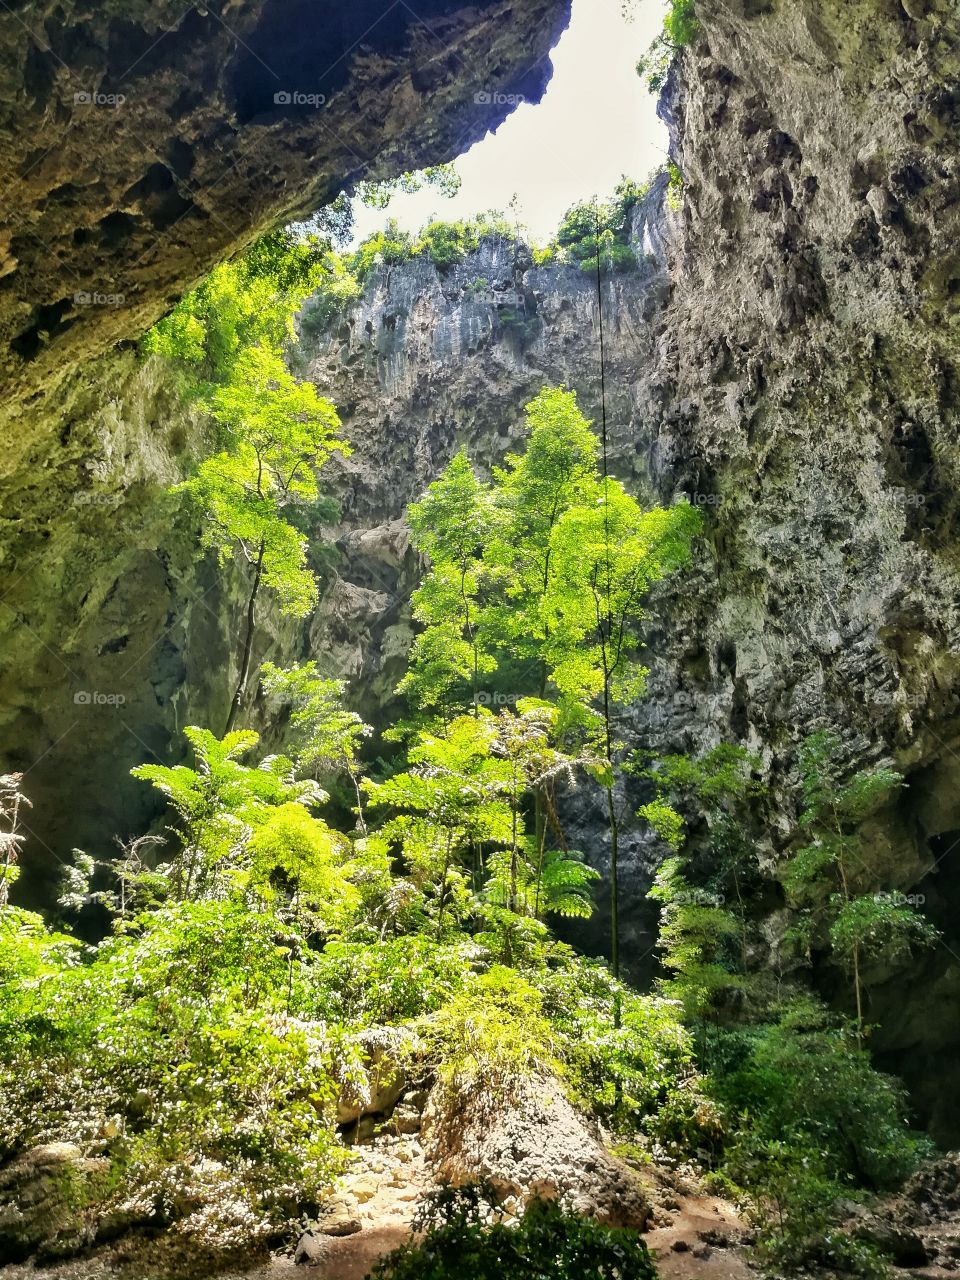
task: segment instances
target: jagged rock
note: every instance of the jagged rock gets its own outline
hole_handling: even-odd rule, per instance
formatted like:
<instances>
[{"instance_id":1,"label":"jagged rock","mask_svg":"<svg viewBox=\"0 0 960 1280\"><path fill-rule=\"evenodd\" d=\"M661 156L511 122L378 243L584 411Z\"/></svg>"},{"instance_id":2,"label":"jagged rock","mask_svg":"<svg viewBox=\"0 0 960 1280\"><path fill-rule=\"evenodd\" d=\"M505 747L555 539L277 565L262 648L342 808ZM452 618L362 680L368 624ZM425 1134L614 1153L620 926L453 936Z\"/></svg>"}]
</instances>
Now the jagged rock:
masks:
<instances>
[{"instance_id":1,"label":"jagged rock","mask_svg":"<svg viewBox=\"0 0 960 1280\"><path fill-rule=\"evenodd\" d=\"M532 1078L492 1095L484 1089L458 1093L455 1105L445 1112L442 1096L432 1100L424 1119L425 1147L440 1180L456 1185L479 1180L489 1181L505 1200L514 1197L520 1207L533 1198L560 1199L578 1212L616 1226L640 1229L648 1222L652 1210L637 1178L625 1164L611 1156L564 1096L560 1084L552 1078Z\"/></svg>"}]
</instances>

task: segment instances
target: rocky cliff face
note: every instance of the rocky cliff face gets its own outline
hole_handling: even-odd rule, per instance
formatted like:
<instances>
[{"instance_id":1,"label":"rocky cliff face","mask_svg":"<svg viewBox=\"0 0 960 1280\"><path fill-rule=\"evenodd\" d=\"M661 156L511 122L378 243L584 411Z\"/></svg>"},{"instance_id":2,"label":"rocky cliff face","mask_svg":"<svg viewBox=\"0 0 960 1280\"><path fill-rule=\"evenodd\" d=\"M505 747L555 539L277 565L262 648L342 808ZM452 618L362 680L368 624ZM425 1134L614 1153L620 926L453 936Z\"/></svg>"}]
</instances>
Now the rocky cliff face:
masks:
<instances>
[{"instance_id":1,"label":"rocky cliff face","mask_svg":"<svg viewBox=\"0 0 960 1280\"><path fill-rule=\"evenodd\" d=\"M685 492L707 512L707 535L696 572L658 601L651 641L654 674L650 699L634 713L637 739L660 749L696 749L720 739L746 742L761 754L780 818L766 838L771 863L789 840L796 742L824 724L840 732L851 762L892 760L909 785L871 831L892 892L920 894L945 943L896 981L876 972L872 1010L880 1058L907 1075L933 1128L956 1136L956 1108L945 1090L960 1031L951 1012L960 993L956 907L960 894L960 811L958 804L960 629L956 489L960 411L960 188L960 21L945 1L701 0L702 34L683 56L664 104L686 186L682 215L670 215L656 189L635 228L639 270L604 284L615 465L643 493L668 499ZM383 272L310 362L311 375L345 408L358 451L345 474L350 570L393 611L359 673L379 701L390 682L377 683L403 645L405 623L392 620L407 583L396 571L403 543L396 517L463 440L486 463L514 444L522 403L544 383L568 382L597 415L598 311L594 284L572 269L534 269L520 246L489 242L469 262L441 277L424 262ZM634 955L646 950L644 909L634 897ZM630 852L638 888L647 855L638 836ZM769 928L774 957L780 925L775 914ZM602 866L603 846L587 850Z\"/></svg>"},{"instance_id":2,"label":"rocky cliff face","mask_svg":"<svg viewBox=\"0 0 960 1280\"><path fill-rule=\"evenodd\" d=\"M814 726L840 730L851 761L892 759L910 784L873 832L893 890L920 893L946 939L903 979L876 983L871 1011L882 1059L909 1077L920 1108L939 1133L956 1137L956 1001L960 991L960 788L957 430L960 413L960 155L960 21L951 0L700 0L701 34L682 56L664 102L685 184L682 212L669 212L658 184L634 226L639 268L603 282L614 467L647 498L689 494L708 515L698 567L658 598L651 634L652 693L633 715L637 740L662 750L695 749L721 739L743 741L761 753L780 817L765 838L772 863L790 837L795 743ZM217 710L211 675L228 660L229 601L183 539L174 555L156 491L201 430L133 363L117 365L98 391L63 399L64 444L46 450L48 484L35 478L18 585L12 624L17 662L4 687L11 713L1 733L10 766L44 757L31 773L40 836L60 855L69 833L128 829L143 817L130 793L110 794L128 762L169 749L176 720ZM422 259L375 274L359 304L316 335L307 317L296 361L340 407L355 452L333 475L343 503L339 568L306 635L286 638L353 681L368 715L387 702L411 635L404 605L417 572L400 515L462 441L487 465L517 442L523 404L545 383L567 382L594 417L599 407L596 283L571 268L536 268L524 246L496 239L444 275ZM88 492L93 464L137 483L116 507L74 504L81 518L63 519L64 495ZM640 889L650 854L637 834L628 848L634 957L652 943ZM75 732L70 688L124 692L113 671L125 662L137 686L122 709L91 704ZM50 566L97 564L93 594L78 568L55 576ZM78 680L63 676L64 636ZM602 866L605 851L595 835L588 853ZM774 913L769 930L773 955L781 922Z\"/></svg>"}]
</instances>

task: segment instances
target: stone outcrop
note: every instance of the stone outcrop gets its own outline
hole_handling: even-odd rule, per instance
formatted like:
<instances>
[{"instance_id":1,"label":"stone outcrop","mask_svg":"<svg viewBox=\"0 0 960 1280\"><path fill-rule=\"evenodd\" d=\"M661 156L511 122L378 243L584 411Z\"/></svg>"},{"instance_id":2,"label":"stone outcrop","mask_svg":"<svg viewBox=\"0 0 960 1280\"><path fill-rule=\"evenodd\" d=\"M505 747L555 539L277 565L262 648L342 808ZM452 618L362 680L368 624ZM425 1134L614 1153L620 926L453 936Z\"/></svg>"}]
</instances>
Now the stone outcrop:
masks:
<instances>
[{"instance_id":1,"label":"stone outcrop","mask_svg":"<svg viewBox=\"0 0 960 1280\"><path fill-rule=\"evenodd\" d=\"M613 1226L642 1230L650 1217L650 1207L636 1174L610 1154L567 1100L558 1081L544 1076L491 1090L487 1085L472 1092L458 1091L455 1105L446 1116L441 1095L423 1117L427 1155L433 1160L438 1181L455 1186L482 1181L490 1184L506 1211L519 1215L532 1199L557 1200L581 1214L588 1215Z\"/></svg>"},{"instance_id":2,"label":"stone outcrop","mask_svg":"<svg viewBox=\"0 0 960 1280\"><path fill-rule=\"evenodd\" d=\"M33 0L0 13L0 99L2 103L0 170L5 228L0 238L0 382L6 397L44 390L73 365L96 358L118 340L137 337L210 268L279 221L310 213L350 183L449 159L501 121L513 94L537 100L549 76L549 53L569 9L561 0L422 0L415 7L372 0L213 0L208 4L166 0L99 5Z\"/></svg>"}]
</instances>

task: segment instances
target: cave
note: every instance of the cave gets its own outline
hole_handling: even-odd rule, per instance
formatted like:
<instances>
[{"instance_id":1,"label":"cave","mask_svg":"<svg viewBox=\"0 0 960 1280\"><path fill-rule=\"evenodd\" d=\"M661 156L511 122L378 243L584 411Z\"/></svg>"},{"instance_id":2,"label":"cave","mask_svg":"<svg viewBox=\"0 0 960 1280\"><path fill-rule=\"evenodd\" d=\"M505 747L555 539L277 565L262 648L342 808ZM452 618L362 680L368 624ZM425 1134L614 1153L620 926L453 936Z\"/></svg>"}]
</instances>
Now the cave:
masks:
<instances>
[{"instance_id":1,"label":"cave","mask_svg":"<svg viewBox=\"0 0 960 1280\"><path fill-rule=\"evenodd\" d=\"M960 805L960 563L957 552L960 18L948 0L396 0L132 0L125 5L24 0L1 8L6 231L0 230L0 375L7 446L0 484L0 1277L122 1276L282 1274L308 1264L320 1280L462 1274L467 1235L497 1276L565 1276L604 1260L635 1280L954 1273L960 1253Z\"/></svg>"}]
</instances>

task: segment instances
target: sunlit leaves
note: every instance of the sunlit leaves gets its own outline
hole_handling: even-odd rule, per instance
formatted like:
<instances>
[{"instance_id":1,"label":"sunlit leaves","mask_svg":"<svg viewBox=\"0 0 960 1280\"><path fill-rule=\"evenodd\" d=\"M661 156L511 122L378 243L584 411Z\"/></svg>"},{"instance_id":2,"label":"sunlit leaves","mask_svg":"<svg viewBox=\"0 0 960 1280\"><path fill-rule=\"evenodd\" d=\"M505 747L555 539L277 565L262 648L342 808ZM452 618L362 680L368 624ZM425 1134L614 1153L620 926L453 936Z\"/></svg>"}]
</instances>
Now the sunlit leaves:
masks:
<instances>
[{"instance_id":1,"label":"sunlit leaves","mask_svg":"<svg viewBox=\"0 0 960 1280\"><path fill-rule=\"evenodd\" d=\"M313 384L298 382L289 372L279 354L265 347L248 348L238 357L231 380L216 390L211 401L211 414L226 432L226 448L201 463L195 474L178 489L190 496L203 516L200 540L224 561L238 550L247 564L256 568L264 584L275 592L283 612L299 618L309 611L316 599L316 583L307 566L307 542L287 518L289 509L318 500L317 472L331 453L348 451L338 436L339 420L331 403L319 397Z\"/></svg>"}]
</instances>

